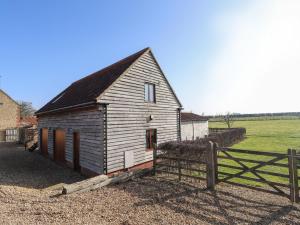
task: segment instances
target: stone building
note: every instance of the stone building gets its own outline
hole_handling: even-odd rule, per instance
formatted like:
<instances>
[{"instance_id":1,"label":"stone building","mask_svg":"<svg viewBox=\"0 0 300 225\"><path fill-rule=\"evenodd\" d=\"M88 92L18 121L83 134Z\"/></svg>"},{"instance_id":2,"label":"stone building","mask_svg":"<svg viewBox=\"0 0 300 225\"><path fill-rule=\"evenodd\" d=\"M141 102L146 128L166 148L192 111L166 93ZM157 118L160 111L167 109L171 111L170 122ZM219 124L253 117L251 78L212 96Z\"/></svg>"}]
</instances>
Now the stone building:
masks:
<instances>
[{"instance_id":1,"label":"stone building","mask_svg":"<svg viewBox=\"0 0 300 225\"><path fill-rule=\"evenodd\" d=\"M4 130L8 128L15 128L19 125L20 117L20 107L18 103L14 100L7 94L2 90L0 88L0 130Z\"/></svg>"},{"instance_id":2,"label":"stone building","mask_svg":"<svg viewBox=\"0 0 300 225\"><path fill-rule=\"evenodd\" d=\"M18 103L2 90L0 88L0 142L5 141L6 141L6 129L19 127L18 126L20 121L20 107Z\"/></svg>"}]
</instances>

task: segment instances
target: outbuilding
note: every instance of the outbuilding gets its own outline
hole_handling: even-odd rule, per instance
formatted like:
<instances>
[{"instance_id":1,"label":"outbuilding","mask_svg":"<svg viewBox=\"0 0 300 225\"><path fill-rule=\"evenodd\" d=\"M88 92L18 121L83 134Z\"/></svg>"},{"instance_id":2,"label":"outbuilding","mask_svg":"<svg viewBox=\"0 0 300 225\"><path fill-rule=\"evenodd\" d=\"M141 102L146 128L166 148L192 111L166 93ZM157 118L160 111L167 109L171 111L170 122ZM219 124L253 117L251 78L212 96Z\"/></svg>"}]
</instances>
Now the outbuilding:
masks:
<instances>
[{"instance_id":1,"label":"outbuilding","mask_svg":"<svg viewBox=\"0 0 300 225\"><path fill-rule=\"evenodd\" d=\"M180 140L180 113L182 106L175 93L156 60L150 48L146 48L124 59L73 83L50 101L37 112L41 153L58 162L66 164L84 174L91 175L113 173L117 171L139 167L144 167L152 163L154 145L162 142Z\"/></svg>"},{"instance_id":2,"label":"outbuilding","mask_svg":"<svg viewBox=\"0 0 300 225\"><path fill-rule=\"evenodd\" d=\"M194 140L206 137L209 133L208 124L208 117L202 116L199 115L194 113L188 112L182 112L181 115L181 139L184 140Z\"/></svg>"}]
</instances>

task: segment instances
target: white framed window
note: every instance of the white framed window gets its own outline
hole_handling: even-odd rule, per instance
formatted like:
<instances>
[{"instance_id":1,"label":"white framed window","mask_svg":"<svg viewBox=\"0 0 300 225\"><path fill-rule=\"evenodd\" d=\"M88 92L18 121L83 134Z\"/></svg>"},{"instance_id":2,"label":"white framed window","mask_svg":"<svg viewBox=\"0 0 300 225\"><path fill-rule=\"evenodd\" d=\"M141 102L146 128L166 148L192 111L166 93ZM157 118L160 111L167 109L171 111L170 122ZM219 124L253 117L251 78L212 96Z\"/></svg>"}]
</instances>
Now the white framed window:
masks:
<instances>
[{"instance_id":1,"label":"white framed window","mask_svg":"<svg viewBox=\"0 0 300 225\"><path fill-rule=\"evenodd\" d=\"M156 98L155 94L156 96L155 88L155 84L147 83L145 83L145 100L146 102L150 102L154 103L156 102Z\"/></svg>"}]
</instances>

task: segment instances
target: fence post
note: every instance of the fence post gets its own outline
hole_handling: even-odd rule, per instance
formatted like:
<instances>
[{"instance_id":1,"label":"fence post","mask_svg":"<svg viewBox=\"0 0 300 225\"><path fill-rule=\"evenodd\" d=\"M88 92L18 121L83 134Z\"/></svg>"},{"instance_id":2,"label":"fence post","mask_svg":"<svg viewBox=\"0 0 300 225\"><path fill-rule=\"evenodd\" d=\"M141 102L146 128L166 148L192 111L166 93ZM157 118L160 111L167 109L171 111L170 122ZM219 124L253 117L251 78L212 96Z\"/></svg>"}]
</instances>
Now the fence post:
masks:
<instances>
[{"instance_id":1,"label":"fence post","mask_svg":"<svg viewBox=\"0 0 300 225\"><path fill-rule=\"evenodd\" d=\"M156 168L157 154L157 146L155 143L153 153L153 169L152 173L155 177L156 173Z\"/></svg>"},{"instance_id":2,"label":"fence post","mask_svg":"<svg viewBox=\"0 0 300 225\"><path fill-rule=\"evenodd\" d=\"M206 173L207 177L207 188L213 190L215 189L216 179L215 163L215 159L214 154L215 156L215 150L214 143L210 141L208 146L207 157Z\"/></svg>"},{"instance_id":3,"label":"fence post","mask_svg":"<svg viewBox=\"0 0 300 225\"><path fill-rule=\"evenodd\" d=\"M217 185L218 181L218 163L217 159L218 151L217 153L218 149L218 143L215 142L213 148L214 156L213 154L214 160L215 176L215 182Z\"/></svg>"},{"instance_id":4,"label":"fence post","mask_svg":"<svg viewBox=\"0 0 300 225\"><path fill-rule=\"evenodd\" d=\"M181 180L182 175L181 166L181 155L182 153L181 150L178 158L178 176L180 182Z\"/></svg>"},{"instance_id":5,"label":"fence post","mask_svg":"<svg viewBox=\"0 0 300 225\"><path fill-rule=\"evenodd\" d=\"M290 200L293 202L299 202L299 193L298 178L297 163L296 154L296 150L288 149L288 163L289 167L290 193Z\"/></svg>"}]
</instances>

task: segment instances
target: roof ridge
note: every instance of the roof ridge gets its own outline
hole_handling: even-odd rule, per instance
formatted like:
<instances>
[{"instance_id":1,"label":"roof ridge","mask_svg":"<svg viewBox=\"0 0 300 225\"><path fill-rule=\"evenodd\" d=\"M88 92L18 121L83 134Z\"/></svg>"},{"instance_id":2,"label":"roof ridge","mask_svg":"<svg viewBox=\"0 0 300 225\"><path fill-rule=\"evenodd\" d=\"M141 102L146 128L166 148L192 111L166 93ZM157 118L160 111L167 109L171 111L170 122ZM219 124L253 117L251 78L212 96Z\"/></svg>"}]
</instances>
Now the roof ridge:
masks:
<instances>
[{"instance_id":1,"label":"roof ridge","mask_svg":"<svg viewBox=\"0 0 300 225\"><path fill-rule=\"evenodd\" d=\"M80 80L75 81L70 85L72 85L83 80L91 77L99 73L99 72L103 72L107 70L117 64L124 62L129 59L135 56L143 53L147 51L148 50L150 50L150 47L147 47L133 54L128 56L125 58L121 59L116 62L97 71L84 77L79 79Z\"/></svg>"},{"instance_id":2,"label":"roof ridge","mask_svg":"<svg viewBox=\"0 0 300 225\"><path fill-rule=\"evenodd\" d=\"M84 77L72 83L55 97L36 112L37 115L42 113L46 113L51 111L73 106L84 103L89 102L96 102L97 97L113 84L115 80L119 77L133 64L145 53L151 50L149 47L147 47L112 64L98 71Z\"/></svg>"}]
</instances>

